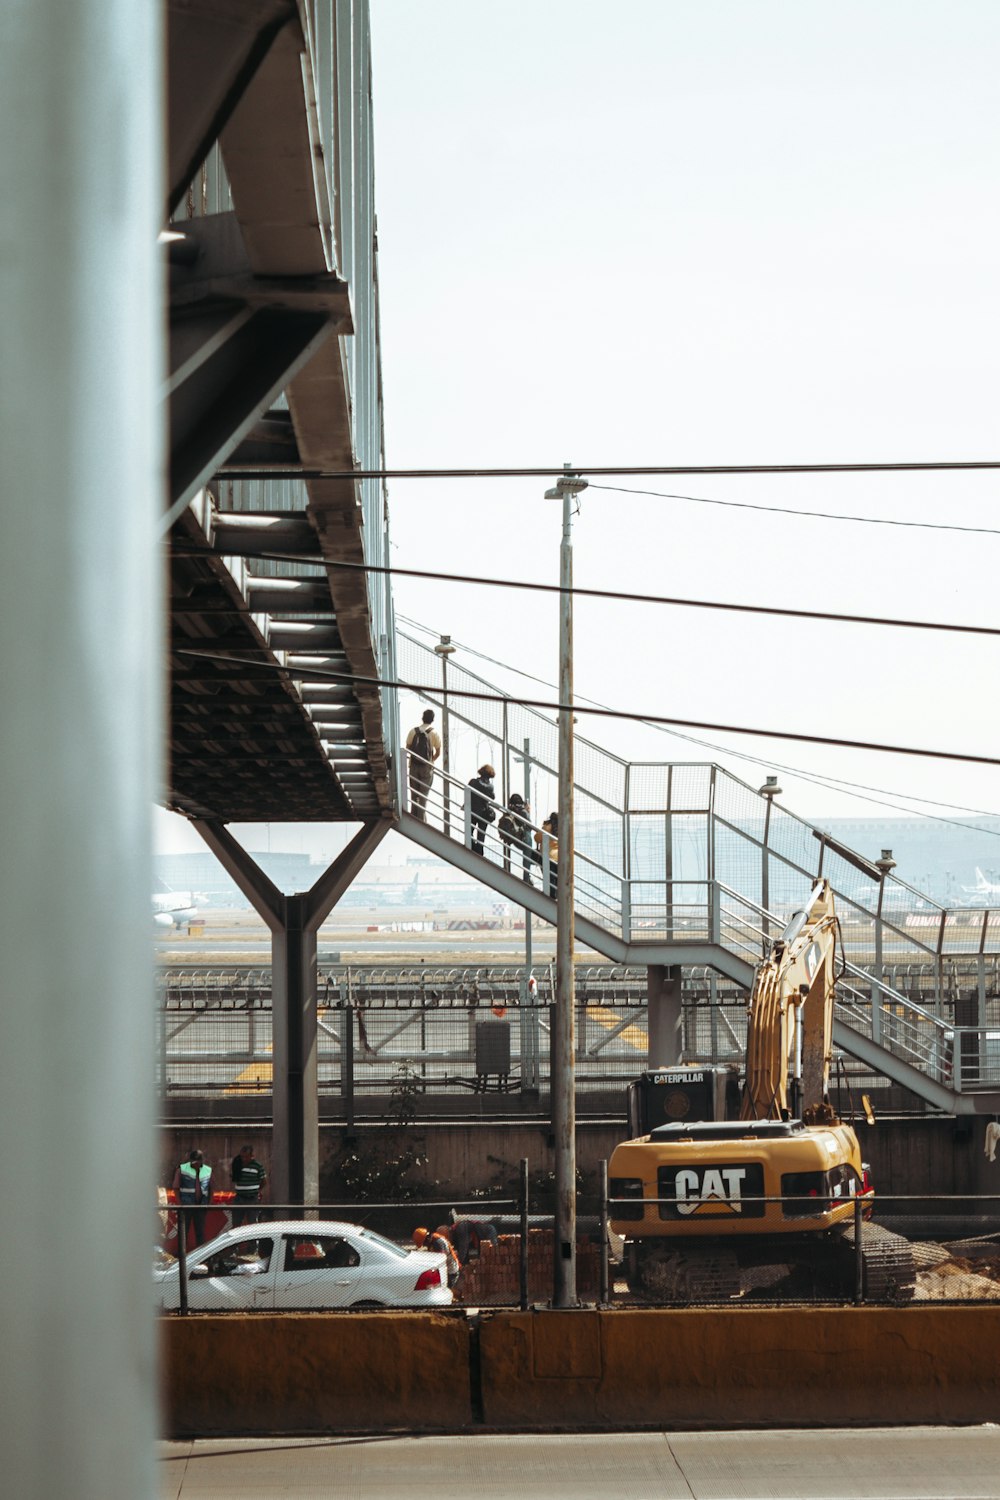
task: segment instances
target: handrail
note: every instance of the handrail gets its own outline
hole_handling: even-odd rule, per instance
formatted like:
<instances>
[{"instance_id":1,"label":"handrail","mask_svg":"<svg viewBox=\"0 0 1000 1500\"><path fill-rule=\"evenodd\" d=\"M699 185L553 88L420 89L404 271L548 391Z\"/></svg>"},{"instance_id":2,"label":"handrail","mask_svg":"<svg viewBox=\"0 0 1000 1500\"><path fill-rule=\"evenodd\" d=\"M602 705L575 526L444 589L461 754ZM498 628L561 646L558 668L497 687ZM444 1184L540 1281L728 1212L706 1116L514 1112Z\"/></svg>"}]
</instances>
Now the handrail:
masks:
<instances>
[{"instance_id":1,"label":"handrail","mask_svg":"<svg viewBox=\"0 0 1000 1500\"><path fill-rule=\"evenodd\" d=\"M730 844L715 849L715 827L725 828L727 839L746 836L736 822L711 810L678 809L679 816L700 819L706 838L704 861L678 858L677 839L671 841L672 813L658 824L667 845L656 844L646 856L637 841L646 825L639 824L629 834L629 854L622 871L610 868L586 849L575 849L577 912L627 943L714 944L748 963L756 963L787 927L790 912L803 909L809 898L805 889L794 903L759 900L757 890L741 891L715 871L733 857ZM837 1013L850 1028L907 1064L960 1091L963 1082L961 1066L953 1066L955 1029L946 1018L896 990L883 976L887 965L916 950L934 959L934 981L939 1003L942 992L942 946L949 915L940 907L930 915L939 935L936 957L924 943L909 938L897 911L887 920L883 889L874 911L845 896L837 902L851 914L840 930L845 950L874 955L874 971L864 967L845 951L837 1002ZM517 860L524 861L524 878L530 882L530 864L542 861L543 890L553 895L558 862L549 863L550 835L527 814L517 813L525 828L523 841L503 843L477 820L479 838L473 843L472 798L478 795L468 783L432 764L425 811L456 841L517 873ZM508 810L500 797L481 799L497 818ZM749 838L756 857L771 854L766 828L762 842ZM840 857L821 841L820 860ZM787 863L787 852L774 849L774 856ZM631 828L629 812L623 812L624 828ZM796 827L811 834L809 826L794 820ZM602 846L591 830L592 848ZM894 895L908 888L896 882ZM687 767L692 774L709 768ZM985 957L981 939L978 958ZM803 866L790 865L806 876Z\"/></svg>"}]
</instances>

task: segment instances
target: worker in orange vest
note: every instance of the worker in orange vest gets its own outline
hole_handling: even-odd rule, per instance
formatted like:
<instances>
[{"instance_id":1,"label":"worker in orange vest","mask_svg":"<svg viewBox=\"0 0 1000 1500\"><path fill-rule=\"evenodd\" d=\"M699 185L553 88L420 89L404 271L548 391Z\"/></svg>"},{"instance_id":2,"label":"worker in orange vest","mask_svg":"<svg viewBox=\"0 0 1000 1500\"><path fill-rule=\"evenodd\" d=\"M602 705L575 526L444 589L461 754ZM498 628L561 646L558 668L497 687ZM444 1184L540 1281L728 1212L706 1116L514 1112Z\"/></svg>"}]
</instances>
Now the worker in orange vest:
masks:
<instances>
[{"instance_id":1,"label":"worker in orange vest","mask_svg":"<svg viewBox=\"0 0 1000 1500\"><path fill-rule=\"evenodd\" d=\"M412 1234L412 1242L419 1249L423 1249L446 1255L447 1279L449 1287L454 1288L460 1276L461 1268L457 1255L446 1230L442 1228L431 1232L426 1227L417 1227Z\"/></svg>"}]
</instances>

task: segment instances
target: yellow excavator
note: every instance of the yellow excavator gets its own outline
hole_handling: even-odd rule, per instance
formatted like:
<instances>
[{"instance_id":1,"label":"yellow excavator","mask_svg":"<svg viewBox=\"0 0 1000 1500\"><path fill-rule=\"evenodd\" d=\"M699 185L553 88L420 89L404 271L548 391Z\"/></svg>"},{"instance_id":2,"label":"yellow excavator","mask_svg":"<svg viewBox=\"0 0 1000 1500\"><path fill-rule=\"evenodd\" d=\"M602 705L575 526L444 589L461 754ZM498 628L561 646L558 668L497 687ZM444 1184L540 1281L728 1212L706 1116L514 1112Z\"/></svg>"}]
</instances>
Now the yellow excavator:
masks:
<instances>
[{"instance_id":1,"label":"yellow excavator","mask_svg":"<svg viewBox=\"0 0 1000 1500\"><path fill-rule=\"evenodd\" d=\"M610 1226L624 1241L623 1259L630 1291L654 1300L688 1302L725 1300L754 1293L799 1296L849 1295L855 1289L857 1269L855 1198L873 1198L855 1129L839 1120L829 1100L838 923L829 882L817 879L805 909L796 913L757 970L749 1002L745 1080L738 1119L666 1122L614 1149L609 1165ZM908 1301L914 1292L914 1265L910 1242L870 1222L871 1201L865 1203L861 1253L865 1297L877 1301Z\"/></svg>"}]
</instances>

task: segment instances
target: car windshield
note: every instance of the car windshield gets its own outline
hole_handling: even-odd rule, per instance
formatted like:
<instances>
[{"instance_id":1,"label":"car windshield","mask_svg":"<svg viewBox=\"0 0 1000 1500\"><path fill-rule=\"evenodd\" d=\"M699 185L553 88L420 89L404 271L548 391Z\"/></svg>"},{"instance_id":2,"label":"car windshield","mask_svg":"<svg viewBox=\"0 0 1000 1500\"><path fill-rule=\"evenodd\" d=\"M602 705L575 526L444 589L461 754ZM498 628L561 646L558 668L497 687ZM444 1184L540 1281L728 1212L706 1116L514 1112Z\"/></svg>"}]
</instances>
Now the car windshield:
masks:
<instances>
[{"instance_id":1,"label":"car windshield","mask_svg":"<svg viewBox=\"0 0 1000 1500\"><path fill-rule=\"evenodd\" d=\"M402 1249L398 1245L377 1233L366 1228L361 1228L359 1233L362 1238L399 1257L405 1258L408 1252Z\"/></svg>"}]
</instances>

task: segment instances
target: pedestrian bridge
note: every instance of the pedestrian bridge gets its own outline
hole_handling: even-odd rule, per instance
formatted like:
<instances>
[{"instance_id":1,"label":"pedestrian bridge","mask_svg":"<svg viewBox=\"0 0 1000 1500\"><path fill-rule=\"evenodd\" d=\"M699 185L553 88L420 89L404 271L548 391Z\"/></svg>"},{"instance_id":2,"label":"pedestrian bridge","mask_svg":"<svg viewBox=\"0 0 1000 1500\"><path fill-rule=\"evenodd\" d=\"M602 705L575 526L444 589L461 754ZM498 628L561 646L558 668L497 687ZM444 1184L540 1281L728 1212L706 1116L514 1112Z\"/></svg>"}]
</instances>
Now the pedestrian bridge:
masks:
<instances>
[{"instance_id":1,"label":"pedestrian bridge","mask_svg":"<svg viewBox=\"0 0 1000 1500\"><path fill-rule=\"evenodd\" d=\"M995 1113L1000 1107L1000 1022L989 1023L985 959L1000 947L1000 911L941 908L892 873L891 861L875 862L844 846L717 765L627 762L579 736L575 742L575 921L577 941L616 964L681 967L706 965L749 990L755 966L821 875L831 881L840 921L843 959L834 1024L834 1045L939 1109L956 1114ZM409 811L402 756L395 757L398 828L406 837L550 924L557 920L552 882L558 855L539 823L529 823L527 843L535 858L501 839L496 826L509 794L537 782L556 786L558 756L555 720L512 701L485 680L451 664L441 693L418 692L450 728L461 724L475 732L475 743L497 769L497 798L481 855L472 848L471 788L439 762L434 769L423 818ZM432 649L404 634L396 636L400 680L426 685L440 676L439 662ZM979 979L961 1026L946 1012L945 987L949 964L959 958L975 961ZM929 1005L917 1004L893 986L895 972L914 963L931 964L937 979Z\"/></svg>"}]
</instances>

